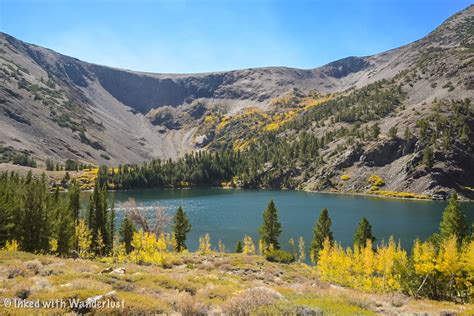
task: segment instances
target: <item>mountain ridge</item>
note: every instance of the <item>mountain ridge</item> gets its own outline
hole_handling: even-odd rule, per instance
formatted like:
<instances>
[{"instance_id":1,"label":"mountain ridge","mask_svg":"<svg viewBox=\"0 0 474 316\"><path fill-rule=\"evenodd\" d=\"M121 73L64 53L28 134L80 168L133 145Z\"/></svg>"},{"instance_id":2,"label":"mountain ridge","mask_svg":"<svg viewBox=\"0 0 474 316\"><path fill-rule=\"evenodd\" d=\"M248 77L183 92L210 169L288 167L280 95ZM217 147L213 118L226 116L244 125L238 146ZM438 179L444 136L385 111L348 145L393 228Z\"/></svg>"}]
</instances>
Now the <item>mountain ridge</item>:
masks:
<instances>
[{"instance_id":1,"label":"mountain ridge","mask_svg":"<svg viewBox=\"0 0 474 316\"><path fill-rule=\"evenodd\" d=\"M369 172L406 173L404 180L390 179L399 184L387 187L401 192L404 188L421 194L429 187L443 186L447 183L429 185L436 173L433 169L422 173L423 181L415 185L416 181L407 164L420 160L421 151L431 146L438 161L465 171L469 165L460 161L472 156L472 148L460 146L462 160L446 161L447 148L442 150L435 137L460 137L462 129L467 129L467 138L472 139L471 105L466 105L468 113L461 125L450 126L456 131L444 131L430 118L434 115L448 119L455 115L452 108L465 107L455 102L473 98L473 5L450 18L421 40L371 56L346 58L312 69L297 69L285 67L269 67L196 74L153 74L113 68L84 62L35 45L28 44L0 32L1 79L5 83L0 89L0 121L3 127L0 133L5 160L19 152L26 153L42 162L47 158L60 162L69 159L98 164L138 163L157 158L176 159L191 151L230 148L247 149L249 144L270 133L285 141L298 140L301 129L298 122L312 116L321 121L311 121L303 128L316 138L336 132L335 128L357 129L357 134L340 136L345 140L356 139L363 149L342 153L349 145L335 138L318 152L325 160L326 166L306 166L314 179L295 180L294 186L307 189L319 189L314 184L328 177L337 182L328 170L339 166L341 172L376 167L380 169L360 172L364 178ZM410 130L419 142L405 151L399 146L408 146L395 131L396 143L390 145L389 131L393 128ZM428 132L434 140L430 143L421 142L419 121L428 120ZM379 126L379 135L372 140L363 135L373 125ZM354 182L348 181L352 189L360 191L367 183L361 178ZM405 161L384 160L383 155L400 152L393 156ZM290 167L301 177L300 167ZM347 118L344 112L353 113L354 119ZM439 176L444 181L449 175Z\"/></svg>"}]
</instances>

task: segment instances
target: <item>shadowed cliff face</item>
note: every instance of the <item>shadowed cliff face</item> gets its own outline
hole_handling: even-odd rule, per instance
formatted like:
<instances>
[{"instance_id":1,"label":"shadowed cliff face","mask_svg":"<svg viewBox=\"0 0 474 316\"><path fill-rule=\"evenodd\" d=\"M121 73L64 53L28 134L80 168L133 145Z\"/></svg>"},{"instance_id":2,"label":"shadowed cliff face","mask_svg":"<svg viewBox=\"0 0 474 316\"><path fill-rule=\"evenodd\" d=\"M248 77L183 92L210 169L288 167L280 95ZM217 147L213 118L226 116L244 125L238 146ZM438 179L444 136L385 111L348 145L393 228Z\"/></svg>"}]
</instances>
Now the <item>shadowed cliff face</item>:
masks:
<instances>
[{"instance_id":1,"label":"shadowed cliff face","mask_svg":"<svg viewBox=\"0 0 474 316\"><path fill-rule=\"evenodd\" d=\"M145 114L152 109L166 105L177 106L184 103L188 103L197 98L212 98L217 87L223 83L224 74L211 74L199 77L171 78L160 78L98 66L92 67L94 73L102 86L105 89L118 100L124 104L131 107L140 112Z\"/></svg>"},{"instance_id":2,"label":"shadowed cliff face","mask_svg":"<svg viewBox=\"0 0 474 316\"><path fill-rule=\"evenodd\" d=\"M301 118L311 105L305 98L295 105L279 102L294 94L338 98L359 91L376 82L393 81L404 96L400 104L386 104L392 110L384 117L370 111L370 106L383 103L389 95L369 100L362 94L349 100L348 107L341 110L319 104L321 111L334 114L334 120L311 119L303 131L320 138L328 134L357 129L364 133L375 125L380 126L380 136L374 140L362 139L360 149L346 148L350 142L342 136L321 147L321 156L326 163L319 165L316 156L312 157L313 168L304 167L305 178L299 182L303 188L313 189L330 176L337 185L340 171L352 175L352 179L344 182L341 190L363 190L370 174L386 174L387 190L422 192L431 187L459 187L455 180L472 170L472 150L461 147L446 159L435 156L439 165L432 170L422 170L418 166L423 147L416 147L418 121L433 114L433 99L441 101L473 99L473 41L472 30L474 10L472 6L453 17L423 39L396 49L368 57L348 57L317 68L304 70L285 67L271 67L198 74L160 74L137 72L87 63L17 39L0 32L0 146L11 152L27 152L41 163L47 158L63 163L67 159L100 164L136 163L156 158L174 159L192 151L228 148L257 139L266 133L262 126L279 125L292 105L297 113L292 119ZM399 140L389 140L388 134L391 127L398 129L398 139L406 128L415 135L409 146ZM277 135L283 140L296 141L299 130L288 129ZM350 117L357 107L365 111L364 121L353 118L341 122L341 117ZM447 105L439 114L450 119L453 113ZM252 113L241 119L231 120L247 112ZM299 176L300 169L290 171Z\"/></svg>"},{"instance_id":3,"label":"shadowed cliff face","mask_svg":"<svg viewBox=\"0 0 474 316\"><path fill-rule=\"evenodd\" d=\"M175 107L190 103L194 100L199 99L238 101L242 106L264 106L266 102L287 92L295 87L305 91L315 89L324 92L331 92L348 88L350 81L343 83L337 80L363 71L370 67L367 58L349 57L312 70L306 70L280 67L257 68L232 71L197 74L164 74L142 73L118 69L92 64L33 45L25 43L11 36L2 33L2 37L19 53L26 56L37 64L51 77L61 81L73 90L86 89L91 82L98 82L102 88L121 103L143 114L166 105Z\"/></svg>"},{"instance_id":4,"label":"shadowed cliff face","mask_svg":"<svg viewBox=\"0 0 474 316\"><path fill-rule=\"evenodd\" d=\"M342 78L347 76L352 73L356 73L363 70L369 66L369 63L366 59L357 57L349 57L327 64L323 72L327 75L336 78Z\"/></svg>"},{"instance_id":5,"label":"shadowed cliff face","mask_svg":"<svg viewBox=\"0 0 474 316\"><path fill-rule=\"evenodd\" d=\"M250 69L234 71L191 75L157 74L138 73L94 65L89 68L101 85L105 89L118 100L122 103L144 114L151 110L167 105L175 107L184 104L188 104L197 99L214 99L238 101L245 101L249 104L253 101L260 103L265 102L286 92L292 87L314 88L318 86L317 80L324 76L339 79L361 71L370 66L364 58L349 57L343 60L332 63L315 70L303 70L281 67Z\"/></svg>"}]
</instances>

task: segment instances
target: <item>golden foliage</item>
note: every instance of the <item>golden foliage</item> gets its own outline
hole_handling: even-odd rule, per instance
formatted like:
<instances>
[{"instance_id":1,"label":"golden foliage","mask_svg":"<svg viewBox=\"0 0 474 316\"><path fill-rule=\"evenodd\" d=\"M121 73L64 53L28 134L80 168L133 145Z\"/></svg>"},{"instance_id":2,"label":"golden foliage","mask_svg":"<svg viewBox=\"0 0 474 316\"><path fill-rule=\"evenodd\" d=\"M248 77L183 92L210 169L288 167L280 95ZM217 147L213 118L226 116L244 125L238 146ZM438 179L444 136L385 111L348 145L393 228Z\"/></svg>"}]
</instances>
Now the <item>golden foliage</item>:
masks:
<instances>
[{"instance_id":1,"label":"golden foliage","mask_svg":"<svg viewBox=\"0 0 474 316\"><path fill-rule=\"evenodd\" d=\"M81 258L85 258L90 256L90 247L92 243L92 233L87 226L87 225L84 220L80 219L76 225L75 230L76 239L78 247L79 254Z\"/></svg>"},{"instance_id":2,"label":"golden foliage","mask_svg":"<svg viewBox=\"0 0 474 316\"><path fill-rule=\"evenodd\" d=\"M254 255L256 254L256 250L255 246L251 237L247 235L245 235L243 241L243 254L250 255Z\"/></svg>"},{"instance_id":3,"label":"golden foliage","mask_svg":"<svg viewBox=\"0 0 474 316\"><path fill-rule=\"evenodd\" d=\"M430 243L423 243L416 239L413 249L413 261L415 272L422 275L433 274L435 267L435 251L434 246Z\"/></svg>"},{"instance_id":4,"label":"golden foliage","mask_svg":"<svg viewBox=\"0 0 474 316\"><path fill-rule=\"evenodd\" d=\"M437 280L448 285L449 290L455 292L458 297L472 297L474 293L474 239L466 243L461 247L458 246L456 235L449 238L442 240L437 251L434 245L429 242L424 242L416 241L413 250L413 262L415 273L420 276L426 279L427 277L432 276Z\"/></svg>"},{"instance_id":5,"label":"golden foliage","mask_svg":"<svg viewBox=\"0 0 474 316\"><path fill-rule=\"evenodd\" d=\"M198 251L204 254L210 253L212 251L211 248L210 236L207 232L205 235L200 237L199 240L199 246Z\"/></svg>"},{"instance_id":6,"label":"golden foliage","mask_svg":"<svg viewBox=\"0 0 474 316\"><path fill-rule=\"evenodd\" d=\"M334 97L332 94L330 94L320 97L297 97L292 94L288 94L290 95L280 98L274 99L270 102L271 105L286 108L291 107L291 109L285 112L274 114L269 123L265 126L262 130L268 132L278 130L280 127L296 118L299 114L312 108L325 103Z\"/></svg>"},{"instance_id":7,"label":"golden foliage","mask_svg":"<svg viewBox=\"0 0 474 316\"><path fill-rule=\"evenodd\" d=\"M4 245L3 250L11 252L20 251L20 246L18 242L19 241L13 240L7 240L5 246Z\"/></svg>"},{"instance_id":8,"label":"golden foliage","mask_svg":"<svg viewBox=\"0 0 474 316\"><path fill-rule=\"evenodd\" d=\"M169 244L172 242L172 238L168 237L165 233L160 234L158 239L154 233L146 232L142 230L134 233L131 244L134 250L129 254L128 259L135 263L144 264L149 264L164 265L167 263L167 259L169 259L168 250L173 246Z\"/></svg>"},{"instance_id":9,"label":"golden foliage","mask_svg":"<svg viewBox=\"0 0 474 316\"><path fill-rule=\"evenodd\" d=\"M204 124L208 125L214 125L219 121L219 117L215 115L211 114L204 116Z\"/></svg>"},{"instance_id":10,"label":"golden foliage","mask_svg":"<svg viewBox=\"0 0 474 316\"><path fill-rule=\"evenodd\" d=\"M227 116L225 117L224 117L218 125L217 124L216 131L219 131L226 127L230 122L231 120L231 116Z\"/></svg>"},{"instance_id":11,"label":"golden foliage","mask_svg":"<svg viewBox=\"0 0 474 316\"><path fill-rule=\"evenodd\" d=\"M298 261L301 262L305 262L306 259L305 244L304 240L302 236L300 236L298 242L298 246L299 252Z\"/></svg>"},{"instance_id":12,"label":"golden foliage","mask_svg":"<svg viewBox=\"0 0 474 316\"><path fill-rule=\"evenodd\" d=\"M253 141L253 139L249 139L251 140L238 140L234 142L233 147L234 151L242 151L246 150Z\"/></svg>"},{"instance_id":13,"label":"golden foliage","mask_svg":"<svg viewBox=\"0 0 474 316\"><path fill-rule=\"evenodd\" d=\"M352 178L348 175L344 174L345 175L341 175L340 178L342 181L347 181L351 179Z\"/></svg>"},{"instance_id":14,"label":"golden foliage","mask_svg":"<svg viewBox=\"0 0 474 316\"><path fill-rule=\"evenodd\" d=\"M331 282L335 282L343 285L362 289L366 291L387 292L391 292L400 289L400 272L397 267L405 267L408 261L406 252L390 238L388 244L383 244L378 247L376 252L373 248L372 241L368 239L366 247L359 248L357 245L353 249L349 248L345 249L339 244L332 246L328 239L324 241L323 248L320 252L317 270L322 279Z\"/></svg>"},{"instance_id":15,"label":"golden foliage","mask_svg":"<svg viewBox=\"0 0 474 316\"><path fill-rule=\"evenodd\" d=\"M352 248L345 249L338 243L331 245L330 241L326 239L319 254L319 259L317 267L317 271L322 280L333 282L346 286L360 289L370 292L390 292L399 291L402 287L402 275L411 270L421 280L414 290L418 291L425 285L425 281L430 277L431 283L436 282L443 286L446 290L460 297L472 297L474 293L474 240L459 247L456 237L443 239L437 249L431 242L422 242L416 240L413 247L411 260L409 260L405 251L390 238L387 244L382 243L375 251L371 241L367 239L367 246L360 248L356 245Z\"/></svg>"},{"instance_id":16,"label":"golden foliage","mask_svg":"<svg viewBox=\"0 0 474 316\"><path fill-rule=\"evenodd\" d=\"M385 185L385 183L383 179L379 176L377 175L373 175L368 178L368 183L372 185L373 186L381 186Z\"/></svg>"},{"instance_id":17,"label":"golden foliage","mask_svg":"<svg viewBox=\"0 0 474 316\"><path fill-rule=\"evenodd\" d=\"M391 191L379 190L379 186L373 186L370 188L371 194L373 194L388 197L400 198L413 199L430 199L430 196L413 193L407 192L401 192Z\"/></svg>"},{"instance_id":18,"label":"golden foliage","mask_svg":"<svg viewBox=\"0 0 474 316\"><path fill-rule=\"evenodd\" d=\"M56 254L58 249L58 240L55 238L53 238L49 240L49 249L52 254Z\"/></svg>"}]
</instances>

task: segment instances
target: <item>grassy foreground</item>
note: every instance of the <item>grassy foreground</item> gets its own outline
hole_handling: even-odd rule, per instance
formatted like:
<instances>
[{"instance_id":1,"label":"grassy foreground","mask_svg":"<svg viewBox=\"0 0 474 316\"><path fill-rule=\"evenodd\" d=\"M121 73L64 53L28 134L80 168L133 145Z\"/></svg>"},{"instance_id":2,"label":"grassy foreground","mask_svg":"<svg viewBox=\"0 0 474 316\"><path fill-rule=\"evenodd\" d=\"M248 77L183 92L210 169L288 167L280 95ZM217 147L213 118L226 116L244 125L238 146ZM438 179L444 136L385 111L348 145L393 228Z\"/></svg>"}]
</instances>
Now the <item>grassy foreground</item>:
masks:
<instances>
[{"instance_id":1,"label":"grassy foreground","mask_svg":"<svg viewBox=\"0 0 474 316\"><path fill-rule=\"evenodd\" d=\"M220 315L271 314L346 315L404 314L423 313L438 315L443 312L453 312L471 316L474 312L474 304L463 305L425 300L417 300L397 294L375 295L344 288L319 281L314 268L305 264L295 263L289 265L272 263L259 256L248 256L240 254L220 254L202 255L194 253L179 254L171 267L165 268L132 264L110 264L98 261L66 259L29 253L0 251L0 314L36 314L74 311L96 313L166 314L177 313L185 315L208 314ZM62 308L11 306L5 306L5 300L12 302L16 297L18 301L37 303L49 302L57 300L84 302L90 297L107 294L103 306L90 309L67 306ZM107 268L118 269L109 273ZM118 303L114 307L109 301Z\"/></svg>"}]
</instances>

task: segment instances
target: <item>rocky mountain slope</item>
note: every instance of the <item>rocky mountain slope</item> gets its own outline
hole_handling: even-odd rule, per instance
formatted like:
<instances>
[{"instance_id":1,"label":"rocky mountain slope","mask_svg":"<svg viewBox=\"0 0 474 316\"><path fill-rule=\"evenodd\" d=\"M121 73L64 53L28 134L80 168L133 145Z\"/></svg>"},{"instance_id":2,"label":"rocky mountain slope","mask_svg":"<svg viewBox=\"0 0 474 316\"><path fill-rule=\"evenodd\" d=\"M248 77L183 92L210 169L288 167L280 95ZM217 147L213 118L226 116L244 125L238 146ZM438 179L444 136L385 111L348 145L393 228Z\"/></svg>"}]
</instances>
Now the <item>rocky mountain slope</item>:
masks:
<instances>
[{"instance_id":1,"label":"rocky mountain slope","mask_svg":"<svg viewBox=\"0 0 474 316\"><path fill-rule=\"evenodd\" d=\"M251 106L266 108L270 100L283 94L293 87L329 92L345 89L359 80L353 74L369 66L362 58L348 58L314 70L303 70L280 67L242 70L238 71L189 75L157 74L139 73L86 63L34 45L28 44L2 33L0 37L1 79L4 83L0 92L2 108L2 137L4 144L19 149L25 149L38 158L52 157L58 160L66 158L95 162L109 156L112 163L142 161L153 158L174 158L194 148L193 136L200 119L206 111L215 107L224 113L235 113L243 108ZM61 118L69 122L58 123ZM85 136L78 135L83 130Z\"/></svg>"},{"instance_id":2,"label":"rocky mountain slope","mask_svg":"<svg viewBox=\"0 0 474 316\"><path fill-rule=\"evenodd\" d=\"M24 152L41 161L49 157L58 162L70 159L86 162L115 164L140 162L155 158L176 158L192 150L233 148L246 151L249 146L275 146L273 142L261 143L256 141L269 135L290 143L299 139L302 131L316 138L324 138L324 143L309 162L302 163L298 157L281 166L271 161L255 172L263 174L274 174L274 179L287 179L283 186L308 189L330 189L340 191L362 191L375 185L366 181L369 175L381 175L385 185L376 185L374 191L406 191L431 194L446 189L455 190L471 197L474 184L474 155L472 149L474 125L472 104L464 100L473 100L474 76L473 66L474 48L474 5L452 17L423 39L396 49L369 57L350 57L310 70L275 67L200 74L158 74L134 72L87 63L16 39L0 32L0 137L4 161L19 152ZM281 180L278 184L266 183L262 186L282 186Z\"/></svg>"}]
</instances>

